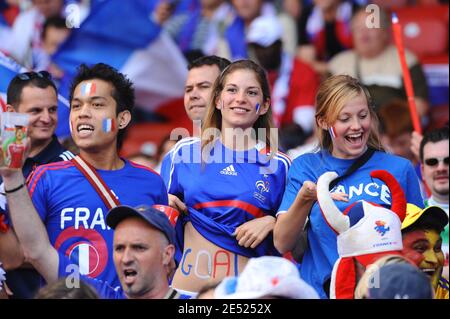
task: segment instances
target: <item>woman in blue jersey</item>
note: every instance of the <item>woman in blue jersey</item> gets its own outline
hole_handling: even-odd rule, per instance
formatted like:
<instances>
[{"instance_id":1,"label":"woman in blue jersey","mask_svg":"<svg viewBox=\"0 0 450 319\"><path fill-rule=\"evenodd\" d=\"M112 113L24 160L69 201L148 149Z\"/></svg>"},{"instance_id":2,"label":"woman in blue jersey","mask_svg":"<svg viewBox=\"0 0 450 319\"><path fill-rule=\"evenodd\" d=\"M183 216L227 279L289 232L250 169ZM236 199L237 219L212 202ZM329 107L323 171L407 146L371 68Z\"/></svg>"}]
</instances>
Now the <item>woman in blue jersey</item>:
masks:
<instances>
[{"instance_id":1,"label":"woman in blue jersey","mask_svg":"<svg viewBox=\"0 0 450 319\"><path fill-rule=\"evenodd\" d=\"M249 258L265 255L279 255L273 244L272 230L275 224L275 216L282 199L290 161L286 156L278 152L272 125L269 87L265 73L261 67L249 60L241 60L233 63L224 70L216 81L202 128L202 138L185 140L179 142L174 149L168 185L170 204L182 212L176 226L178 244L176 257L179 264L173 280L173 286L182 291L196 292L206 283L219 281L226 276L239 274Z\"/></svg>"},{"instance_id":2,"label":"woman in blue jersey","mask_svg":"<svg viewBox=\"0 0 450 319\"><path fill-rule=\"evenodd\" d=\"M290 169L285 193L277 215L277 221L274 230L275 247L282 253L294 250L299 238L309 214L308 237L308 244L300 266L301 277L316 289L322 298L328 298L329 282L332 268L338 257L336 235L326 223L316 202L316 183L319 176L328 171L335 171L340 176L345 175L332 190L337 205L342 212L350 204L359 200L363 200L389 207L391 203L391 195L386 185L379 180L370 178L370 172L377 169L386 169L397 179L404 191L408 202L419 206L423 205L417 176L410 162L403 158L385 153L382 148L378 132L378 120L371 103L371 98L367 89L354 78L344 75L329 77L321 85L316 97L316 121L318 128L317 134L320 145L318 152L303 155L295 159ZM374 149L373 153L363 165L350 174L345 174L352 164L363 156L367 157L367 150Z\"/></svg>"}]
</instances>

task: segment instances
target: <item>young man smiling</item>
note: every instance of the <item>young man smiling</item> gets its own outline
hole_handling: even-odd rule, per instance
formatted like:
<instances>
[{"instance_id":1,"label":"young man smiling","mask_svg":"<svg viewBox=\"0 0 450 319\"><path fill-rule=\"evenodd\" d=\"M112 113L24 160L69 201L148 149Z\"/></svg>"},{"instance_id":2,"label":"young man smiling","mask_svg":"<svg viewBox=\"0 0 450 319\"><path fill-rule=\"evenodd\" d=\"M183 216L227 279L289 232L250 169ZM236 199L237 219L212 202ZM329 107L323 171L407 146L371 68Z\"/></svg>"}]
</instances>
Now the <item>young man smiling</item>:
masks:
<instances>
[{"instance_id":1,"label":"young man smiling","mask_svg":"<svg viewBox=\"0 0 450 319\"><path fill-rule=\"evenodd\" d=\"M21 113L29 115L28 135L30 139L29 152L22 169L23 174L26 179L35 166L71 159L74 155L62 146L54 134L56 129L58 120L57 111L57 89L48 72L41 72L29 72L17 74L8 85L7 94L7 111ZM23 255L18 247L13 244L17 242L12 230L7 230L3 235L0 231L0 257L3 261L7 272L7 283L13 293L12 298L31 298L39 286L39 276L36 271L23 266L19 269L14 270L23 264ZM0 199L0 217L6 209L6 201L3 183L0 187L1 192Z\"/></svg>"},{"instance_id":2,"label":"young man smiling","mask_svg":"<svg viewBox=\"0 0 450 319\"><path fill-rule=\"evenodd\" d=\"M107 282L113 287L119 287L120 283L113 265L112 251L113 233L105 221L107 210L122 203L133 206L143 203L148 205L157 204L167 205L167 192L161 177L151 170L119 157L118 152L125 129L131 121L131 111L134 105L134 91L131 82L122 74L106 64L97 64L91 67L81 65L74 80L70 96L71 105L70 118L70 126L73 140L80 150L80 155L75 160L41 166L37 168L28 180L29 197L24 186L24 178L14 170L2 170L8 201L12 216L18 211L27 210L36 211L44 222L50 242L61 254L69 256L72 261L78 265L81 274ZM46 249L43 242L41 247L23 251L27 260L33 261L40 249Z\"/></svg>"}]
</instances>

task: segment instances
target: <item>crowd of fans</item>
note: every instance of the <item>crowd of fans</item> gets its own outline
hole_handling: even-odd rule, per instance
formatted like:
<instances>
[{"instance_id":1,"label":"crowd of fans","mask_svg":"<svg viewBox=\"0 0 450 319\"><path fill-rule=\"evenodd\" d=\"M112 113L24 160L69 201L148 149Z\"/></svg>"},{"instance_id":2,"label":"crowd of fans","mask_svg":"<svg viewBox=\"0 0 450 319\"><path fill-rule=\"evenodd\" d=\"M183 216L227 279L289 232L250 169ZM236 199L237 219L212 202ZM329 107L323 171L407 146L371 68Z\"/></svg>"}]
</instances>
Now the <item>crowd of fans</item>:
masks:
<instances>
[{"instance_id":1,"label":"crowd of fans","mask_svg":"<svg viewBox=\"0 0 450 319\"><path fill-rule=\"evenodd\" d=\"M71 137L61 141L54 135L57 124L57 94L64 72L51 58L74 30L67 21L68 6L78 5L80 24L101 1L25 0L0 0L0 51L31 71L18 74L7 86L5 111L28 114L27 153L22 155L22 170L12 168L1 155L0 242L0 298L76 298L143 299L177 298L400 299L448 299L448 200L448 109L445 125L436 126L431 117L434 106L429 97L430 85L417 54L405 49L406 61L411 77L415 96L407 97L400 60L392 38L391 12L395 10L388 1L303 0L154 0L154 10L149 18L169 34L187 61L183 109L193 124L193 137L168 136L158 141L148 141L125 159L119 153L127 142L126 129L146 117L136 113L133 80L107 64L80 65L69 92ZM448 11L447 1L404 1L398 7L440 5ZM414 131L410 102L414 99L423 132ZM380 24L376 27L369 26L375 14ZM373 2L380 11L366 10ZM74 269L77 265L75 282L70 283Z\"/></svg>"}]
</instances>

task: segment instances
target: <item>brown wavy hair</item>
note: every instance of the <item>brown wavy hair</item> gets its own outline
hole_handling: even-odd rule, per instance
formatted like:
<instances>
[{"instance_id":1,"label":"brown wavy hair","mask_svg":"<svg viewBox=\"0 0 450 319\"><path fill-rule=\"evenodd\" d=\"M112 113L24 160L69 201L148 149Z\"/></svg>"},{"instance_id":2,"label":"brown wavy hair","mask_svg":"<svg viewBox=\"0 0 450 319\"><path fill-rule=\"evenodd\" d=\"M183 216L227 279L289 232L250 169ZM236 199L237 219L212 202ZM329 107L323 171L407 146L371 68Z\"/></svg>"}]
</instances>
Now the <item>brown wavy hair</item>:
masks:
<instances>
[{"instance_id":1,"label":"brown wavy hair","mask_svg":"<svg viewBox=\"0 0 450 319\"><path fill-rule=\"evenodd\" d=\"M215 107L218 102L228 75L238 70L248 70L253 71L257 80L261 87L263 95L263 103L270 103L271 99L270 93L270 89L266 74L263 68L251 60L239 60L232 63L224 69L215 82L213 87L213 91L211 95L211 99L208 104L208 108L203 122L202 129L203 134L211 129L215 129L214 132L220 132L222 129L222 118L221 111ZM267 112L259 117L253 125L253 128L256 133L256 139L259 140L259 134L258 129L264 128L265 132L265 144L269 149L276 148L277 150L277 142L270 133L270 130L275 127L273 123L271 106ZM202 144L201 142L202 155L206 145L211 145L218 138L217 134L212 135L202 134Z\"/></svg>"}]
</instances>

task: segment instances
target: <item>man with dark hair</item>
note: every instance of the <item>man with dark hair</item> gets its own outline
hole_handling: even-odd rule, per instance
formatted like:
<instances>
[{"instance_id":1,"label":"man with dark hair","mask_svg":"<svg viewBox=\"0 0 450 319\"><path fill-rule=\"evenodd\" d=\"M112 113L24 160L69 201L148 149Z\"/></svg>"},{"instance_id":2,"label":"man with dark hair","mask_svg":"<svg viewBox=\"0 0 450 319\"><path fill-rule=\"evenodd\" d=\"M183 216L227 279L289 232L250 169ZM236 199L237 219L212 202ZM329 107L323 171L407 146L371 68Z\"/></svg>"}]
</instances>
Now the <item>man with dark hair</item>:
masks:
<instances>
[{"instance_id":1,"label":"man with dark hair","mask_svg":"<svg viewBox=\"0 0 450 319\"><path fill-rule=\"evenodd\" d=\"M201 67L205 65L207 65L211 66L216 65L219 69L221 71L227 67L230 63L228 59L221 57L213 55L208 55L210 56L205 56L198 58L191 62L188 66L188 70Z\"/></svg>"},{"instance_id":2,"label":"man with dark hair","mask_svg":"<svg viewBox=\"0 0 450 319\"><path fill-rule=\"evenodd\" d=\"M54 16L47 18L43 26L42 36L43 48L48 55L51 55L56 52L61 43L67 38L70 33L70 29L67 28L66 23L66 19L60 16Z\"/></svg>"},{"instance_id":3,"label":"man with dark hair","mask_svg":"<svg viewBox=\"0 0 450 319\"><path fill-rule=\"evenodd\" d=\"M449 200L449 127L445 125L445 127L431 131L425 134L420 144L419 151L420 160L422 163L421 171L424 179L431 192L431 197L427 201L426 205L437 205L444 209L448 214Z\"/></svg>"},{"instance_id":4,"label":"man with dark hair","mask_svg":"<svg viewBox=\"0 0 450 319\"><path fill-rule=\"evenodd\" d=\"M195 60L188 65L188 74L185 85L184 102L186 113L193 123L193 131L194 139L198 137L203 119L206 113L212 92L214 83L220 74L231 62L227 59L216 56L204 56ZM169 152L163 159L161 167L161 175L166 183L167 186L172 160L171 161L172 152ZM188 142L192 140L191 138L183 139L178 144Z\"/></svg>"},{"instance_id":5,"label":"man with dark hair","mask_svg":"<svg viewBox=\"0 0 450 319\"><path fill-rule=\"evenodd\" d=\"M26 179L35 167L39 165L71 159L74 155L62 146L54 134L57 124L57 90L48 72L29 72L16 75L9 84L7 91L7 111L28 114L30 119L28 127L28 135L30 139L29 152L22 169L23 175ZM7 272L7 282L13 293L13 298L32 298L33 294L39 287L39 277L36 271L27 267L13 270L23 264L23 255L13 243L17 241L12 230L7 230L4 234L0 232L0 257L3 261ZM0 187L1 194L0 216L6 209L3 182Z\"/></svg>"},{"instance_id":6,"label":"man with dark hair","mask_svg":"<svg viewBox=\"0 0 450 319\"><path fill-rule=\"evenodd\" d=\"M185 109L188 116L194 123L194 126L200 127L206 112L211 95L213 84L222 71L224 69L230 64L229 60L216 56L205 56L195 60L187 66L189 70L185 85L184 102Z\"/></svg>"},{"instance_id":7,"label":"man with dark hair","mask_svg":"<svg viewBox=\"0 0 450 319\"><path fill-rule=\"evenodd\" d=\"M78 85L83 82L94 84L88 87L95 93L96 85L92 82L86 82L92 79L102 80L99 82L108 82L112 85L110 89L110 96L115 102L115 112L117 117L120 114L131 114L135 101L134 90L132 82L127 79L120 73L106 64L100 63L90 68L83 64L80 67L78 73L71 86L69 99L72 100L71 111L76 107L78 107L78 98L74 97L75 91ZM117 134L117 150L120 149L123 139L126 130L129 122L129 120L125 123L124 121L122 126L119 125L119 130ZM88 86L81 85L82 90ZM83 94L87 92L80 92Z\"/></svg>"},{"instance_id":8,"label":"man with dark hair","mask_svg":"<svg viewBox=\"0 0 450 319\"><path fill-rule=\"evenodd\" d=\"M441 208L446 212L448 217L449 211L449 127L447 126L425 133L420 143L419 150L419 155L421 163L421 173L424 181L431 193L431 196L425 200L425 206L437 206ZM441 246L445 256L445 265L443 275L448 281L449 273L448 267L449 257L449 228L448 223L441 235L443 241Z\"/></svg>"},{"instance_id":9,"label":"man with dark hair","mask_svg":"<svg viewBox=\"0 0 450 319\"><path fill-rule=\"evenodd\" d=\"M61 16L57 15L46 18L41 35L42 46L38 48L34 49L33 57L36 65L35 68L44 69L50 71L55 78L59 79L63 77L63 73L56 65L52 64L51 57L70 34L70 29L66 25L66 19Z\"/></svg>"},{"instance_id":10,"label":"man with dark hair","mask_svg":"<svg viewBox=\"0 0 450 319\"><path fill-rule=\"evenodd\" d=\"M79 272L90 277L108 282L113 287L119 287L119 280L113 265L112 254L113 231L105 223L106 214L109 209L121 203L134 206L143 203L168 205L167 192L161 177L152 170L119 157L118 148L120 138L131 120L131 111L134 105L134 90L131 82L122 74L106 64L97 64L91 67L81 65L73 82L70 94L70 125L72 138L80 151L79 155L70 161L38 166L27 181L29 196L26 190L23 177L14 170L2 170L9 207L12 215L17 211L27 210L36 211L44 222L50 242L60 254L69 256L72 261L78 265ZM29 251L24 249L25 260L33 261L37 252L33 250Z\"/></svg>"},{"instance_id":11,"label":"man with dark hair","mask_svg":"<svg viewBox=\"0 0 450 319\"><path fill-rule=\"evenodd\" d=\"M432 206L422 209L412 204L408 204L407 209L406 216L402 223L402 233L403 249L402 254L418 265L421 270L429 276L432 285L436 292L436 299L448 299L449 293L448 279L442 277L442 273L444 264L444 255L441 247L443 239L440 234L448 223L448 216L443 209L437 206Z\"/></svg>"},{"instance_id":12,"label":"man with dark hair","mask_svg":"<svg viewBox=\"0 0 450 319\"><path fill-rule=\"evenodd\" d=\"M43 71L39 72L29 72L19 74L12 79L7 90L7 110L10 112L24 113L30 115L30 120L28 128L28 134L30 141L28 158L23 166L24 177L28 177L34 167L56 161L65 160L72 158L72 154L64 149L60 144L54 134L57 126L58 117L57 112L58 103L57 96L57 89L48 72Z\"/></svg>"}]
</instances>

